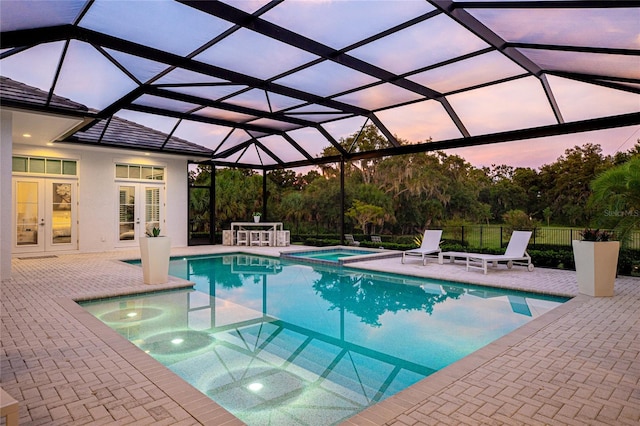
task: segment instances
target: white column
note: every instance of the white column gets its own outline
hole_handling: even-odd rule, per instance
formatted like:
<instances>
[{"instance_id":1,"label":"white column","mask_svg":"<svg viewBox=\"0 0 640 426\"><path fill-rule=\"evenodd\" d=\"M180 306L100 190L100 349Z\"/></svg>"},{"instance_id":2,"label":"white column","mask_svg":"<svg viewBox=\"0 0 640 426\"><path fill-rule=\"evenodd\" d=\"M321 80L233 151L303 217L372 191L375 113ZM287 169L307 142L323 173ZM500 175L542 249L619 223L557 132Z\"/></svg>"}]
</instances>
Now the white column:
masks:
<instances>
[{"instance_id":1,"label":"white column","mask_svg":"<svg viewBox=\"0 0 640 426\"><path fill-rule=\"evenodd\" d=\"M7 111L0 111L0 194L2 194L2 201L0 204L0 281L8 280L11 276L11 256L12 234L11 224L12 204L12 142L12 113Z\"/></svg>"}]
</instances>

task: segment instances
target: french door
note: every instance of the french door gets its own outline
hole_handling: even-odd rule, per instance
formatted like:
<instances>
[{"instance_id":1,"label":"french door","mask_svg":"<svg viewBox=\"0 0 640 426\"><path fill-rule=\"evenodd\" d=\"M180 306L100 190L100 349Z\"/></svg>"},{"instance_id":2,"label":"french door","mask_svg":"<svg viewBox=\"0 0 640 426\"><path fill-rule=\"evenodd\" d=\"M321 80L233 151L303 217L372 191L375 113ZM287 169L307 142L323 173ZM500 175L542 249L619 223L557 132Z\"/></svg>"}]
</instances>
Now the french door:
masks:
<instances>
[{"instance_id":1,"label":"french door","mask_svg":"<svg viewBox=\"0 0 640 426\"><path fill-rule=\"evenodd\" d=\"M77 180L73 179L43 178L13 177L12 201L13 211L13 253L40 252L48 252L78 249L77 224Z\"/></svg>"},{"instance_id":2,"label":"french door","mask_svg":"<svg viewBox=\"0 0 640 426\"><path fill-rule=\"evenodd\" d=\"M151 232L154 227L162 229L165 223L164 214L165 207L164 198L164 184L132 183L117 183L118 193L118 216L117 237L118 245L124 246L137 244L139 237Z\"/></svg>"}]
</instances>

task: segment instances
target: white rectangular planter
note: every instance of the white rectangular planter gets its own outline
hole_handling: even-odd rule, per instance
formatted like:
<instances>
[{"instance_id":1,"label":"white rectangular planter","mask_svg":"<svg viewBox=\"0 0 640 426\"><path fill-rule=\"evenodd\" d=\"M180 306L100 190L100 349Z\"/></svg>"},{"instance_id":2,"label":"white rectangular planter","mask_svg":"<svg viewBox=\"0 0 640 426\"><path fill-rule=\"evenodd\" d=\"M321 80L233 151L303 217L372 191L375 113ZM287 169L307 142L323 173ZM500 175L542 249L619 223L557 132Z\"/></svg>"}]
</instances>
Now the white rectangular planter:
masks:
<instances>
[{"instance_id":1,"label":"white rectangular planter","mask_svg":"<svg viewBox=\"0 0 640 426\"><path fill-rule=\"evenodd\" d=\"M610 296L614 296L614 286L617 269L618 256L620 243L616 241L599 242L574 240L572 242L575 262L579 293L597 297Z\"/></svg>"},{"instance_id":2,"label":"white rectangular planter","mask_svg":"<svg viewBox=\"0 0 640 426\"><path fill-rule=\"evenodd\" d=\"M140 242L141 258L143 273L143 279L145 284L162 284L168 282L168 275L170 255L171 241L169 237L141 237Z\"/></svg>"}]
</instances>

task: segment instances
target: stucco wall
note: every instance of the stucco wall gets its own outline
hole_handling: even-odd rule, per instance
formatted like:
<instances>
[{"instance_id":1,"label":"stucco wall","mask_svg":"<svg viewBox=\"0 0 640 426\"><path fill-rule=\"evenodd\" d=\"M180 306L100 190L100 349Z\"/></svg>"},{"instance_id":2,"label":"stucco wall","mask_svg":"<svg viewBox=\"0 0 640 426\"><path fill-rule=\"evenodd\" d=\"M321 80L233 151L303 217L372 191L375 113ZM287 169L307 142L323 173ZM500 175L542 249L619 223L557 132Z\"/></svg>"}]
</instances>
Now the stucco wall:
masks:
<instances>
[{"instance_id":1,"label":"stucco wall","mask_svg":"<svg viewBox=\"0 0 640 426\"><path fill-rule=\"evenodd\" d=\"M0 111L0 196L1 200L0 205L0 281L9 279L11 274L11 231L11 197L7 195L11 193L11 175L12 127L12 116L10 112Z\"/></svg>"},{"instance_id":2,"label":"stucco wall","mask_svg":"<svg viewBox=\"0 0 640 426\"><path fill-rule=\"evenodd\" d=\"M187 158L164 155L146 155L136 152L90 147L78 147L62 144L58 144L50 148L40 148L27 145L14 145L13 154L29 155L73 159L78 160L78 202L78 226L79 252L106 251L137 247L137 243L118 242L118 196L115 175L115 162L134 164L161 166L166 167L165 180L166 185L165 196L165 225L161 224L162 234L170 236L174 247L187 246Z\"/></svg>"}]
</instances>

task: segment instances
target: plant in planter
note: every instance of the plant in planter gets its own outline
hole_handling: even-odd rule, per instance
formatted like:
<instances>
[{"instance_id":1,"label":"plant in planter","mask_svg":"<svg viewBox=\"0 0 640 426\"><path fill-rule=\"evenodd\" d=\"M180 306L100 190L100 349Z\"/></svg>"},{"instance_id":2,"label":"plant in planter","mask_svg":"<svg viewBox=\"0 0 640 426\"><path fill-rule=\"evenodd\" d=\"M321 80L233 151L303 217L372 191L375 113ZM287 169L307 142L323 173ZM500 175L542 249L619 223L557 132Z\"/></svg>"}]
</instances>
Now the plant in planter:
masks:
<instances>
[{"instance_id":1,"label":"plant in planter","mask_svg":"<svg viewBox=\"0 0 640 426\"><path fill-rule=\"evenodd\" d=\"M576 270L579 292L588 295L597 297L614 295L614 288L620 244L619 241L611 241L613 235L610 232L597 229L586 228L581 234L582 239L572 241Z\"/></svg>"},{"instance_id":2,"label":"plant in planter","mask_svg":"<svg viewBox=\"0 0 640 426\"><path fill-rule=\"evenodd\" d=\"M624 243L628 243L632 234L640 225L640 212L637 208L640 204L640 156L634 155L627 162L612 168L598 175L591 183L592 193L588 205L595 213L599 225L613 228L617 238ZM582 281L584 286L593 286L593 289L586 287L585 293L593 292L593 296L612 296L614 292L613 288L617 267L620 245L620 241L608 241L612 236L608 233L597 230L584 230L583 235L583 240L587 238L592 241L573 241L579 287ZM585 247L590 244L595 245L591 253L582 253L587 251ZM578 265L579 252L582 260Z\"/></svg>"},{"instance_id":3,"label":"plant in planter","mask_svg":"<svg viewBox=\"0 0 640 426\"><path fill-rule=\"evenodd\" d=\"M160 284L168 282L168 275L171 243L170 237L160 236L160 228L154 227L149 231L146 232L147 236L140 238L141 261L143 272L143 280L145 284Z\"/></svg>"},{"instance_id":4,"label":"plant in planter","mask_svg":"<svg viewBox=\"0 0 640 426\"><path fill-rule=\"evenodd\" d=\"M613 237L613 233L604 230L587 228L580 233L582 241L610 241Z\"/></svg>"},{"instance_id":5,"label":"plant in planter","mask_svg":"<svg viewBox=\"0 0 640 426\"><path fill-rule=\"evenodd\" d=\"M634 231L640 228L640 155L636 155L625 163L607 170L596 177L591 183L592 194L588 205L595 212L599 225L611 228L615 231L617 237L624 245L629 242Z\"/></svg>"},{"instance_id":6,"label":"plant in planter","mask_svg":"<svg viewBox=\"0 0 640 426\"><path fill-rule=\"evenodd\" d=\"M253 214L254 222L258 223L259 221L260 223L261 213L259 212L254 212Z\"/></svg>"}]
</instances>

